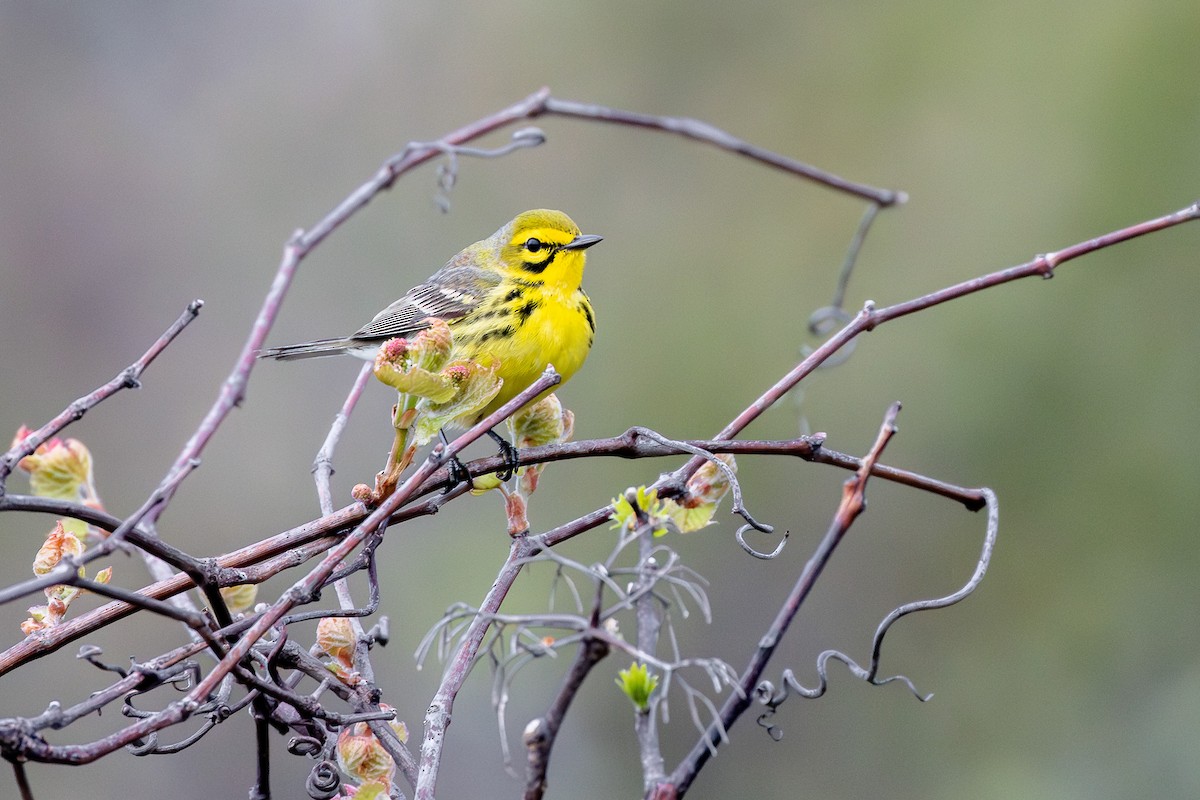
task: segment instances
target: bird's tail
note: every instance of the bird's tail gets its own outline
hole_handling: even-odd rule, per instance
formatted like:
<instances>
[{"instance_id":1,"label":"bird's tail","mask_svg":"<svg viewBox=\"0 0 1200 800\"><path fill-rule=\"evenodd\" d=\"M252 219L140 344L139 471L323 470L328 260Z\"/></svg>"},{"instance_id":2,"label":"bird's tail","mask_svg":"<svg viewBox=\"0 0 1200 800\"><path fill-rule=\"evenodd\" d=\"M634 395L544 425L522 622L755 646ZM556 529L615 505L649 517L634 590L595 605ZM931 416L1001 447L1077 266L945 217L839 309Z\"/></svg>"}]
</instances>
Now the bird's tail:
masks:
<instances>
[{"instance_id":1,"label":"bird's tail","mask_svg":"<svg viewBox=\"0 0 1200 800\"><path fill-rule=\"evenodd\" d=\"M280 360L291 360L341 355L360 348L363 344L352 339L342 338L330 338L260 350L257 354L258 358L268 358Z\"/></svg>"}]
</instances>

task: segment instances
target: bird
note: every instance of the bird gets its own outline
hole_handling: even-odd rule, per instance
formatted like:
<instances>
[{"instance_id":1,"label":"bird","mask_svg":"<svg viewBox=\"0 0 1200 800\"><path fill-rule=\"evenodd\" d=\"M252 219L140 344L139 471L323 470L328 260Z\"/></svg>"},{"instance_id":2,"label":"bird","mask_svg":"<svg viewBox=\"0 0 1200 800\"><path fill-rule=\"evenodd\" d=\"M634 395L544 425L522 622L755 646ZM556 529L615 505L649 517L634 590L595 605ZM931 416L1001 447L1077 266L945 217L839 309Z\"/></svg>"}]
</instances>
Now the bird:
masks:
<instances>
[{"instance_id":1,"label":"bird","mask_svg":"<svg viewBox=\"0 0 1200 800\"><path fill-rule=\"evenodd\" d=\"M381 343L396 337L409 337L428 327L432 318L446 321L453 335L452 356L488 364L498 362L496 373L504 382L490 403L457 424L470 425L484 418L533 383L551 364L565 382L581 368L593 346L596 324L593 306L581 286L586 258L585 251L604 237L584 234L570 217L558 210L536 209L521 213L490 236L468 246L447 261L443 267L375 315L372 320L348 336L322 339L260 350L257 357L284 361L347 354L373 361Z\"/></svg>"}]
</instances>

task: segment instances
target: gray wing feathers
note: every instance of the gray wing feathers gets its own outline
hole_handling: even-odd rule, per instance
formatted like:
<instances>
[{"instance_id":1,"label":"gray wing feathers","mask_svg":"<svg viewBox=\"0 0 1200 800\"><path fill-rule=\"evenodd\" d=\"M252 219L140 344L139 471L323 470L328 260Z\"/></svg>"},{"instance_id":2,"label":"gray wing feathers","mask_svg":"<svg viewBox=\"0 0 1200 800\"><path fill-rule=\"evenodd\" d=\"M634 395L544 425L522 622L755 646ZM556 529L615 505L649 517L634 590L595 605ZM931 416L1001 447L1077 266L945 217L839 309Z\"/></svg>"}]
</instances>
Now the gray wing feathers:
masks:
<instances>
[{"instance_id":1,"label":"gray wing feathers","mask_svg":"<svg viewBox=\"0 0 1200 800\"><path fill-rule=\"evenodd\" d=\"M427 327L424 320L434 317L450 321L460 318L477 308L501 280L498 273L459 263L467 257L464 251L424 283L417 286L376 315L373 320L348 337L332 338L262 350L258 357L287 360L336 355L366 349L390 338L410 335Z\"/></svg>"},{"instance_id":2,"label":"gray wing feathers","mask_svg":"<svg viewBox=\"0 0 1200 800\"><path fill-rule=\"evenodd\" d=\"M473 267L448 267L437 272L428 282L415 286L404 296L377 314L373 320L352 335L351 339L384 339L411 334L426 327L423 320L434 317L450 321L461 317L478 307L483 298L499 283L500 277L497 273Z\"/></svg>"}]
</instances>

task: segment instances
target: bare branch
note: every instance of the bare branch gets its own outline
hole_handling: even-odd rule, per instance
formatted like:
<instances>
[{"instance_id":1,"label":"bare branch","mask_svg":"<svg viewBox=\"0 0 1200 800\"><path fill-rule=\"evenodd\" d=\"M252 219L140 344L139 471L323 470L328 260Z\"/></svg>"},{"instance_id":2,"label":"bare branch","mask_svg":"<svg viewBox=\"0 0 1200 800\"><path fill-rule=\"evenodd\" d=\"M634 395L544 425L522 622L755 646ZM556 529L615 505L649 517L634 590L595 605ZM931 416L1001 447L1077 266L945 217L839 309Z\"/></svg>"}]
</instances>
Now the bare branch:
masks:
<instances>
[{"instance_id":1,"label":"bare branch","mask_svg":"<svg viewBox=\"0 0 1200 800\"><path fill-rule=\"evenodd\" d=\"M910 300L880 309L869 301L854 319L825 342L759 397L717 434L716 439L731 439L835 353L860 335L892 320L1011 281L1034 276L1051 277L1054 269L1067 261L1146 234L1165 229L1200 218L1200 201L1175 212L1149 220L1072 245L1057 252L1039 256L1028 262L984 275ZM694 456L678 474L689 477L704 461Z\"/></svg>"},{"instance_id":2,"label":"bare branch","mask_svg":"<svg viewBox=\"0 0 1200 800\"><path fill-rule=\"evenodd\" d=\"M327 515L333 513L333 504L330 480L333 474L333 453L352 412L372 375L372 364L365 362L332 425L314 461L312 469L317 488L319 504L322 514Z\"/></svg>"},{"instance_id":3,"label":"bare branch","mask_svg":"<svg viewBox=\"0 0 1200 800\"><path fill-rule=\"evenodd\" d=\"M140 358L108 382L76 400L54 418L37 430L31 433L0 457L0 497L4 494L4 488L8 477L19 461L74 422L82 418L86 412L122 389L139 388L141 375L149 364L195 319L203 305L203 301L198 299L191 302L183 313L152 345Z\"/></svg>"},{"instance_id":4,"label":"bare branch","mask_svg":"<svg viewBox=\"0 0 1200 800\"><path fill-rule=\"evenodd\" d=\"M546 777L551 753L560 727L567 711L592 668L607 656L609 647L602 639L585 637L567 674L551 705L542 717L532 720L526 727L522 738L527 750L527 774L524 800L538 800L544 796L546 788Z\"/></svg>"},{"instance_id":5,"label":"bare branch","mask_svg":"<svg viewBox=\"0 0 1200 800\"><path fill-rule=\"evenodd\" d=\"M455 699L469 673L477 652L491 624L488 614L495 613L520 572L521 562L535 551L536 547L528 536L520 536L513 539L508 556L496 580L481 604L480 613L474 617L436 692L425 719L425 733L422 743L416 795L417 800L432 800L442 756L444 736L451 719Z\"/></svg>"},{"instance_id":6,"label":"bare branch","mask_svg":"<svg viewBox=\"0 0 1200 800\"><path fill-rule=\"evenodd\" d=\"M850 526L865 507L865 486L873 467L895 430L895 419L900 406L896 402L887 411L875 442L857 473L843 484L843 496L824 537L800 573L795 584L753 653L739 680L738 691L731 692L721 708L719 719L709 726L689 753L672 772L667 781L680 796L685 793L698 772L712 755L714 746L720 743L729 727L751 704L753 687L757 685L763 671L810 591Z\"/></svg>"},{"instance_id":7,"label":"bare branch","mask_svg":"<svg viewBox=\"0 0 1200 800\"><path fill-rule=\"evenodd\" d=\"M621 110L598 105L561 100L547 96L543 103L544 112L580 118L648 128L676 134L684 137L703 142L840 191L860 197L881 206L888 206L906 201L906 194L853 182L812 166L753 145L705 122L696 119L653 115Z\"/></svg>"}]
</instances>

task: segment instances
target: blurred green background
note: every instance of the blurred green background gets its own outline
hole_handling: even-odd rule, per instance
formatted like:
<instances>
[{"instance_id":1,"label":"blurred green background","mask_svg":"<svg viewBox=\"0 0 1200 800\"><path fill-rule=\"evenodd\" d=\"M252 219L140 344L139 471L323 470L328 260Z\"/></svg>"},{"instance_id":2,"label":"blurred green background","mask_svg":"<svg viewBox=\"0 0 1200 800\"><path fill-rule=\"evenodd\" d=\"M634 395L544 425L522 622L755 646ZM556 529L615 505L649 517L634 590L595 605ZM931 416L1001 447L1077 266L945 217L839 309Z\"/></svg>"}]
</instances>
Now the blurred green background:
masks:
<instances>
[{"instance_id":1,"label":"blurred green background","mask_svg":"<svg viewBox=\"0 0 1200 800\"><path fill-rule=\"evenodd\" d=\"M1184 206L1200 196L1200 5L1193 2L835 3L439 3L4 3L0 13L0 433L40 423L135 359L195 296L207 301L202 315L144 376L144 388L109 400L69 430L93 450L101 494L114 514L130 513L155 486L213 400L243 343L289 234L316 221L409 140L429 140L549 85L558 96L647 112L698 117L756 143L863 182L908 191L911 202L879 218L851 286L849 304L896 302ZM746 716L693 788L693 797L1096 798L1200 796L1200 632L1196 627L1200 458L1196 224L1125 244L1063 267L1051 283L1028 279L887 326L864 338L848 365L820 373L746 433L763 438L826 430L830 447L861 454L892 399L906 404L886 461L954 482L994 487L1002 501L1000 545L984 588L961 606L901 621L885 647L884 671L907 674L936 698L924 706L898 687L868 688L834 665L831 694L815 702L793 700L773 719L786 735L776 744ZM530 206L561 207L606 241L592 252L587 282L601 330L588 366L561 394L585 439L644 423L676 438L709 436L796 361L810 311L826 303L862 204L701 145L647 132L545 118L546 146L496 161L463 160L449 215L438 212L433 168L410 175L335 234L305 262L269 341L279 343L348 332L459 249ZM162 535L197 554L217 554L311 518L318 512L308 468L358 364L329 360L256 368L245 405L230 417L162 520ZM815 654L833 646L865 659L874 625L893 605L954 590L973 569L984 520L934 498L875 482L868 512L852 531L768 672L792 667L811 684ZM732 519L677 544L711 582L714 622L679 621L682 646L742 666L834 510L843 474L799 462L743 459L748 507L793 536L777 562L753 562L734 543ZM393 642L373 658L386 696L416 733L440 668L414 669L414 644L451 601L479 601L507 549L499 502L483 496L391 533L382 557ZM251 723L243 714L181 756L140 760L122 752L86 768L29 767L37 796L148 797L167 784L174 798L243 797L253 778ZM554 797L629 797L641 794L628 704L611 683L617 659L604 664L565 726L549 775ZM517 796L521 783L505 776L482 668L455 707L440 797ZM548 472L531 512L537 531L574 517L678 462L608 462L559 464ZM37 714L53 697L71 703L109 679L71 657L75 647L0 680L1 713ZM337 452L337 496L378 470L387 449L389 393L372 386ZM144 617L95 638L112 662L153 656L181 639L176 626ZM49 519L4 515L2 582L23 578ZM566 665L538 664L518 680L508 718L512 746ZM284 755L276 739L276 793L299 797L309 763ZM671 764L695 738L679 696L663 741ZM513 611L543 607L548 572L542 568L510 601ZM603 556L613 533L600 529L563 550L584 562ZM121 723L109 713L51 738L98 736ZM136 587L145 579L139 561L118 557L115 580ZM0 614L8 642L18 640L23 603Z\"/></svg>"}]
</instances>

